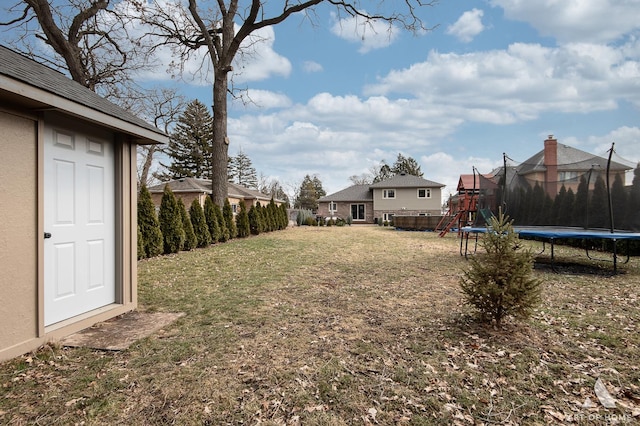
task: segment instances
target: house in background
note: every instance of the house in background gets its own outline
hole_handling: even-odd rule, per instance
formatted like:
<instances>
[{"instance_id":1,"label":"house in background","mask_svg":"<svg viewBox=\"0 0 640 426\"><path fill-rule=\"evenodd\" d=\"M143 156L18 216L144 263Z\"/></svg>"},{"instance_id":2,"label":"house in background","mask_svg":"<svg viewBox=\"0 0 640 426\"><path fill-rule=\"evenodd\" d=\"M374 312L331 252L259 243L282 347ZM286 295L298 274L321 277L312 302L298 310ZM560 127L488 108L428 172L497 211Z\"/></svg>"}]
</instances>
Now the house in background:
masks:
<instances>
[{"instance_id":1,"label":"house in background","mask_svg":"<svg viewBox=\"0 0 640 426\"><path fill-rule=\"evenodd\" d=\"M408 174L398 174L384 181L368 185L354 185L339 192L322 197L318 201L319 205L317 215L325 217L336 217L345 218L351 214L354 223L375 223L376 220L389 221L396 215L428 216L441 214L441 195L442 189L445 185Z\"/></svg>"},{"instance_id":2,"label":"house in background","mask_svg":"<svg viewBox=\"0 0 640 426\"><path fill-rule=\"evenodd\" d=\"M317 215L323 217L340 218L345 219L350 215L353 219L353 223L374 223L373 193L369 185L354 185L338 192L322 197L318 201L318 206Z\"/></svg>"},{"instance_id":3,"label":"house in background","mask_svg":"<svg viewBox=\"0 0 640 426\"><path fill-rule=\"evenodd\" d=\"M559 144L552 134L544 142L544 149L529 158L515 168L515 173L518 178L533 187L537 183L543 187L547 193L553 200L564 184L566 190L572 189L575 194L578 187L581 175L586 177L592 190L598 175L605 179L608 159L563 144ZM625 174L631 167L612 161L610 165L610 178L612 182L617 174L621 175L623 186L625 182Z\"/></svg>"},{"instance_id":4,"label":"house in background","mask_svg":"<svg viewBox=\"0 0 640 426\"><path fill-rule=\"evenodd\" d=\"M187 177L161 183L148 188L155 206L159 209L165 186L169 186L175 196L181 198L187 209L196 198L203 207L206 197L211 194L211 180ZM232 182L228 182L228 198L234 213L239 211L239 202L243 200L247 209L259 203L264 206L270 203L271 197L255 190L250 189ZM285 202L284 200L274 199L274 203L279 206Z\"/></svg>"},{"instance_id":5,"label":"house in background","mask_svg":"<svg viewBox=\"0 0 640 426\"><path fill-rule=\"evenodd\" d=\"M2 134L0 145L0 178L3 183L0 194L0 262L2 269L0 282L0 360L8 359L35 349L48 341L54 341L95 324L137 308L137 218L136 145L141 144L166 143L169 139L163 132L104 99L58 72L0 45L0 127Z\"/></svg>"}]
</instances>

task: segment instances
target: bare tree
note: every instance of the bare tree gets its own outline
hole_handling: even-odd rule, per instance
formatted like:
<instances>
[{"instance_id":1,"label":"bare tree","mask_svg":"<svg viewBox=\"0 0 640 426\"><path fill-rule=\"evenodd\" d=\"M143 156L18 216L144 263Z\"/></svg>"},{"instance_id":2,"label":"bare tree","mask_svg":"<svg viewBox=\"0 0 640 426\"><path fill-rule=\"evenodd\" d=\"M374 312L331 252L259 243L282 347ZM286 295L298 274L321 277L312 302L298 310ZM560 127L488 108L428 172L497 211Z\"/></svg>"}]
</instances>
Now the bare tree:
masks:
<instances>
[{"instance_id":1,"label":"bare tree","mask_svg":"<svg viewBox=\"0 0 640 426\"><path fill-rule=\"evenodd\" d=\"M349 177L349 180L355 185L367 185L373 183L373 180L374 176L370 173L362 173L359 175L353 175Z\"/></svg>"},{"instance_id":2,"label":"bare tree","mask_svg":"<svg viewBox=\"0 0 640 426\"><path fill-rule=\"evenodd\" d=\"M246 2L235 0L220 0L209 2L201 0L188 0L188 6L186 11L176 4L169 8L166 3L161 6L157 3L144 9L144 21L155 26L152 36L163 40L161 44L171 46L178 55L179 63L184 63L197 51L205 49L209 64L213 70L213 146L212 197L215 204L222 205L227 195L227 168L229 140L227 136L227 97L229 90L229 77L234 59L244 45L252 42L251 35L263 28L279 24L295 14L302 14L311 21L315 20L315 8L325 2L337 9L338 13L362 19L365 24L380 21L388 22L390 29L397 25L413 32L426 29L417 13L418 8L433 3L421 0L405 0L402 5L403 10L397 11L374 13L365 12L364 2L357 0L348 1L328 0L295 0L283 2L279 9L263 0L253 0ZM385 2L367 2L366 6L384 11Z\"/></svg>"},{"instance_id":3,"label":"bare tree","mask_svg":"<svg viewBox=\"0 0 640 426\"><path fill-rule=\"evenodd\" d=\"M131 28L129 2L120 2L113 6L109 0L71 0L56 2L48 0L22 0L9 7L4 8L4 20L0 25L11 28L16 37L10 43L14 49L51 67L68 72L73 80L105 97L117 100L129 97L127 87L133 84L131 78L133 73L144 69L150 66L147 54L150 50L141 45L141 39L128 33Z\"/></svg>"},{"instance_id":4,"label":"bare tree","mask_svg":"<svg viewBox=\"0 0 640 426\"><path fill-rule=\"evenodd\" d=\"M291 205L289 197L284 188L277 178L269 178L261 173L258 179L258 191L275 199L284 201L287 206Z\"/></svg>"},{"instance_id":5,"label":"bare tree","mask_svg":"<svg viewBox=\"0 0 640 426\"><path fill-rule=\"evenodd\" d=\"M185 108L186 102L184 96L178 94L176 89L158 88L158 89L146 91L145 96L135 97L138 105L132 105L130 109L168 134L171 128ZM138 186L143 185L149 186L153 183L151 179L156 177L151 171L154 164L155 154L161 152L164 147L160 145L140 145L137 147L138 159Z\"/></svg>"}]
</instances>

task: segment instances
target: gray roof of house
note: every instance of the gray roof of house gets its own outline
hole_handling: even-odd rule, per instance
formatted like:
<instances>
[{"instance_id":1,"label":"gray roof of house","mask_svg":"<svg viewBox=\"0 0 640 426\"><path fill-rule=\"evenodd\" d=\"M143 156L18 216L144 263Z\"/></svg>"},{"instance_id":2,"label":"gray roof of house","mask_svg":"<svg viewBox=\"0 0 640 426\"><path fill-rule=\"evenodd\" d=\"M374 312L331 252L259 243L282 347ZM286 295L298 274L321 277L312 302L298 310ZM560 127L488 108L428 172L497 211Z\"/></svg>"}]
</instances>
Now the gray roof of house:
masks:
<instances>
[{"instance_id":1,"label":"gray roof of house","mask_svg":"<svg viewBox=\"0 0 640 426\"><path fill-rule=\"evenodd\" d=\"M588 170L593 167L597 169L605 170L607 166L607 159L563 144L557 143L557 167L558 171L581 171ZM519 165L516 169L518 174L522 175L546 170L544 163L544 149L537 153ZM613 161L611 163L611 170L628 170L632 168Z\"/></svg>"},{"instance_id":2,"label":"gray roof of house","mask_svg":"<svg viewBox=\"0 0 640 426\"><path fill-rule=\"evenodd\" d=\"M5 76L42 90L75 103L145 129L163 137L167 136L164 132L126 110L116 105L61 73L16 52L0 44L0 82ZM3 90L7 86L6 81L1 84Z\"/></svg>"},{"instance_id":3,"label":"gray roof of house","mask_svg":"<svg viewBox=\"0 0 640 426\"><path fill-rule=\"evenodd\" d=\"M372 191L370 189L370 185L354 185L340 191L320 198L317 202L327 202L332 201L339 202L362 201L372 201L373 199Z\"/></svg>"},{"instance_id":4,"label":"gray roof of house","mask_svg":"<svg viewBox=\"0 0 640 426\"><path fill-rule=\"evenodd\" d=\"M195 192L206 193L211 193L211 181L209 180L188 177L168 181L152 186L148 188L149 192L154 193L160 193L164 191L164 187L168 185L172 192L177 193L191 193Z\"/></svg>"},{"instance_id":5,"label":"gray roof of house","mask_svg":"<svg viewBox=\"0 0 640 426\"><path fill-rule=\"evenodd\" d=\"M445 185L416 176L407 174L399 174L380 182L370 185L370 188L380 189L381 188L443 188Z\"/></svg>"},{"instance_id":6,"label":"gray roof of house","mask_svg":"<svg viewBox=\"0 0 640 426\"><path fill-rule=\"evenodd\" d=\"M175 193L202 193L211 194L211 180L189 177L185 177L172 180L155 185L148 188L149 192L154 193L162 193L166 185ZM269 202L271 197L258 191L250 189L238 184L231 182L227 182L228 192L228 196L246 199L255 199L262 201ZM273 201L283 202L283 200L276 199Z\"/></svg>"}]
</instances>

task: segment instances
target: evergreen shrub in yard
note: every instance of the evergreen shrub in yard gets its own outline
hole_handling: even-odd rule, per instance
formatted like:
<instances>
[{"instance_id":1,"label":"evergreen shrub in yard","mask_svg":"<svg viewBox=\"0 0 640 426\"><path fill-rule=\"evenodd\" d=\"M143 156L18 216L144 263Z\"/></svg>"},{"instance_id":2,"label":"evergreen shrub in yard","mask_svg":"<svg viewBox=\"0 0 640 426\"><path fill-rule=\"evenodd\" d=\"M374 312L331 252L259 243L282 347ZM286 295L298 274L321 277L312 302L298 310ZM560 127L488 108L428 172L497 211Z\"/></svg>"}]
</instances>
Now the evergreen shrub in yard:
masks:
<instances>
[{"instance_id":1,"label":"evergreen shrub in yard","mask_svg":"<svg viewBox=\"0 0 640 426\"><path fill-rule=\"evenodd\" d=\"M249 218L247 210L244 201L240 201L239 206L240 210L236 218L237 237L242 238L247 238L250 234L250 229Z\"/></svg>"},{"instance_id":2,"label":"evergreen shrub in yard","mask_svg":"<svg viewBox=\"0 0 640 426\"><path fill-rule=\"evenodd\" d=\"M195 235L197 239L197 247L206 247L211 244L211 234L208 227L204 214L202 207L197 199L194 199L190 207L189 214L193 229Z\"/></svg>"},{"instance_id":3,"label":"evergreen shrub in yard","mask_svg":"<svg viewBox=\"0 0 640 426\"><path fill-rule=\"evenodd\" d=\"M307 225L307 219L312 219L312 212L306 209L302 209L298 211L296 219L296 222L298 226Z\"/></svg>"},{"instance_id":4,"label":"evergreen shrub in yard","mask_svg":"<svg viewBox=\"0 0 640 426\"><path fill-rule=\"evenodd\" d=\"M237 229L235 223L232 207L228 199L225 199L222 212L223 214L224 220L228 230L229 239L234 239L237 235Z\"/></svg>"},{"instance_id":5,"label":"evergreen shrub in yard","mask_svg":"<svg viewBox=\"0 0 640 426\"><path fill-rule=\"evenodd\" d=\"M532 277L533 261L533 254L528 250L523 250L519 243L517 234L513 230L512 222L501 211L498 217L493 217L481 241L484 252L477 254L470 259L471 264L469 269L464 272L459 283L464 295L465 303L475 308L481 321L486 322L495 321L496 325L500 326L502 320L509 316L517 318L527 318L540 301L542 288L540 280Z\"/></svg>"},{"instance_id":6,"label":"evergreen shrub in yard","mask_svg":"<svg viewBox=\"0 0 640 426\"><path fill-rule=\"evenodd\" d=\"M272 221L272 230L274 231L282 229L281 227L281 223L279 219L278 209L273 198L271 198L271 199L268 205L267 204L267 209L270 217Z\"/></svg>"},{"instance_id":7,"label":"evergreen shrub in yard","mask_svg":"<svg viewBox=\"0 0 640 426\"><path fill-rule=\"evenodd\" d=\"M259 211L259 208L255 206L251 206L248 213L248 216L251 234L255 235L259 235L263 231L263 227L262 218Z\"/></svg>"},{"instance_id":8,"label":"evergreen shrub in yard","mask_svg":"<svg viewBox=\"0 0 640 426\"><path fill-rule=\"evenodd\" d=\"M167 184L166 184L160 206L159 215L160 228L163 236L164 250L164 254L177 253L183 246L185 237L180 210L175 196Z\"/></svg>"},{"instance_id":9,"label":"evergreen shrub in yard","mask_svg":"<svg viewBox=\"0 0 640 426\"><path fill-rule=\"evenodd\" d=\"M214 204L214 209L217 220L219 230L218 239L219 242L227 242L230 238L230 233L225 219L222 211L220 207L216 204Z\"/></svg>"},{"instance_id":10,"label":"evergreen shrub in yard","mask_svg":"<svg viewBox=\"0 0 640 426\"><path fill-rule=\"evenodd\" d=\"M281 204L279 207L280 214L280 218L282 225L281 229L285 229L288 227L289 223L289 218L287 208L285 204Z\"/></svg>"},{"instance_id":11,"label":"evergreen shrub in yard","mask_svg":"<svg viewBox=\"0 0 640 426\"><path fill-rule=\"evenodd\" d=\"M144 243L141 231L139 226L137 226L137 259L139 260L143 258L144 256Z\"/></svg>"},{"instance_id":12,"label":"evergreen shrub in yard","mask_svg":"<svg viewBox=\"0 0 640 426\"><path fill-rule=\"evenodd\" d=\"M138 258L148 258L160 255L163 251L163 238L159 223L151 196L147 188L143 185L140 190L137 206L137 215L138 227L140 231L142 244L142 253L138 252Z\"/></svg>"},{"instance_id":13,"label":"evergreen shrub in yard","mask_svg":"<svg viewBox=\"0 0 640 426\"><path fill-rule=\"evenodd\" d=\"M197 247L197 238L194 231L189 215L186 210L186 208L181 198L177 198L178 208L181 216L185 237L183 245L181 250L189 251Z\"/></svg>"},{"instance_id":14,"label":"evergreen shrub in yard","mask_svg":"<svg viewBox=\"0 0 640 426\"><path fill-rule=\"evenodd\" d=\"M205 218L210 234L211 242L215 244L220 240L221 236L221 230L219 225L219 221L215 205L210 197L206 197L204 208L204 214Z\"/></svg>"}]
</instances>

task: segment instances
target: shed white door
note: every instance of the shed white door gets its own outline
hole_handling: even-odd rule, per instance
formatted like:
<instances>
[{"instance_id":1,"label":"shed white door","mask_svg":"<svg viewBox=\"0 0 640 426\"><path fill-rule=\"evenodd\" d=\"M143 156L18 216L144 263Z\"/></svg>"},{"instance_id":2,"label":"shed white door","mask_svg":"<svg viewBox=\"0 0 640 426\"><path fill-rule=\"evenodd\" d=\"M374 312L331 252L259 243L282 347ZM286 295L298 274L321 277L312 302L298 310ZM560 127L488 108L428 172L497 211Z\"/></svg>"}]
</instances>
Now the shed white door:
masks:
<instances>
[{"instance_id":1,"label":"shed white door","mask_svg":"<svg viewBox=\"0 0 640 426\"><path fill-rule=\"evenodd\" d=\"M46 127L44 141L44 221L44 324L49 325L115 302L115 212L114 149L111 143L76 132L64 131Z\"/></svg>"}]
</instances>

